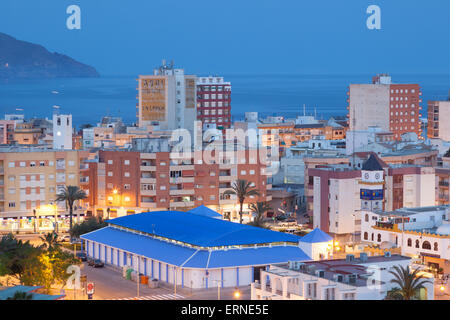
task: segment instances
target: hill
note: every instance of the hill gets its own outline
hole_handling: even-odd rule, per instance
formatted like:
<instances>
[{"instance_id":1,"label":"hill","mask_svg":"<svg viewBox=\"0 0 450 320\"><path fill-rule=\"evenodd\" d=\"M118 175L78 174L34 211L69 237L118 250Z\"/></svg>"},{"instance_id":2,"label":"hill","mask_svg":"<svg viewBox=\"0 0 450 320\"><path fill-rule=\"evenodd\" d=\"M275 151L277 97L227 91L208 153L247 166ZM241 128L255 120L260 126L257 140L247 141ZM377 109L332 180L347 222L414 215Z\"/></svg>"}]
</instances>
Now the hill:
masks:
<instances>
[{"instance_id":1,"label":"hill","mask_svg":"<svg viewBox=\"0 0 450 320\"><path fill-rule=\"evenodd\" d=\"M62 54L49 52L47 49L40 45L18 40L4 33L0 33L0 79L21 79L44 78L77 77L100 77L95 68L84 64L77 61L68 56Z\"/></svg>"}]
</instances>

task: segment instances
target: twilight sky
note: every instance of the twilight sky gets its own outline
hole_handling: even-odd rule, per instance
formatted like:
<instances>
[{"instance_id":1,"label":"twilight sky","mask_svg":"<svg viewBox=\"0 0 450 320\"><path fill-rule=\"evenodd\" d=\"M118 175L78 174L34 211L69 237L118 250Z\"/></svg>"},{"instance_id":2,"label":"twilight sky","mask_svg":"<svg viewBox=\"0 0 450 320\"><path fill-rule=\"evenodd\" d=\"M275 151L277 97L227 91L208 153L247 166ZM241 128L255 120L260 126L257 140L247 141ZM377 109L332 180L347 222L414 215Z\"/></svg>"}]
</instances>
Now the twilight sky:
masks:
<instances>
[{"instance_id":1,"label":"twilight sky","mask_svg":"<svg viewBox=\"0 0 450 320\"><path fill-rule=\"evenodd\" d=\"M168 60L174 59L177 66L185 68L188 73L209 74L311 74L341 73L362 74L381 72L421 74L443 73L450 74L450 0L221 0L0 0L0 31L20 39L40 44L50 50L66 54L80 61L94 66L102 75L130 75L148 73L164 58ZM67 30L66 25L66 8L74 3L81 8L81 30ZM381 7L381 30L367 30L367 7L373 4Z\"/></svg>"}]
</instances>

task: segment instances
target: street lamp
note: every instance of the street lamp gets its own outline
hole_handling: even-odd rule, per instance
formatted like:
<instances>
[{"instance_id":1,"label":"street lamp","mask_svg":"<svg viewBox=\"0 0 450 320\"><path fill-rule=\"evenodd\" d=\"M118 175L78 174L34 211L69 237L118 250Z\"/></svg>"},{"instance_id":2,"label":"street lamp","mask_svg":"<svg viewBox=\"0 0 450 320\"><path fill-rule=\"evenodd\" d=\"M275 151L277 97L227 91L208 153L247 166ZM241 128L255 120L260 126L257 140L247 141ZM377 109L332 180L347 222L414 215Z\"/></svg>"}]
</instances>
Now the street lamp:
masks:
<instances>
[{"instance_id":1,"label":"street lamp","mask_svg":"<svg viewBox=\"0 0 450 320\"><path fill-rule=\"evenodd\" d=\"M239 299L241 295L240 291L236 288L236 290L235 290L233 295L235 299Z\"/></svg>"}]
</instances>

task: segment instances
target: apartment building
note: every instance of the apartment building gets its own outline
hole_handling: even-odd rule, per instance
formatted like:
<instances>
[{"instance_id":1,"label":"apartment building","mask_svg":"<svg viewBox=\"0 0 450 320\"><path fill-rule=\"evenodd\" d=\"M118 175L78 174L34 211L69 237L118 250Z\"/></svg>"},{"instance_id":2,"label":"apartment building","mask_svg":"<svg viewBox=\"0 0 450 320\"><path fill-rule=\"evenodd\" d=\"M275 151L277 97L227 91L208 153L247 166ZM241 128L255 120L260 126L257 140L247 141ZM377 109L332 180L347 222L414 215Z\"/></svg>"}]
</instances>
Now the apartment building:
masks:
<instances>
[{"instance_id":1,"label":"apartment building","mask_svg":"<svg viewBox=\"0 0 450 320\"><path fill-rule=\"evenodd\" d=\"M158 126L163 130L174 130L180 128L184 128L192 132L197 115L196 107L197 103L196 76L192 75L185 75L184 69L175 69L172 63L168 65L164 60L162 66L154 70L154 75L140 75L138 79L138 92L137 117L139 127L144 128L147 126Z\"/></svg>"},{"instance_id":2,"label":"apartment building","mask_svg":"<svg viewBox=\"0 0 450 320\"><path fill-rule=\"evenodd\" d=\"M324 165L308 170L308 195L307 200L313 219L314 227L318 227L334 236L342 242L354 242L358 239L361 229L361 223L360 210L394 210L400 208L410 208L420 206L430 206L435 205L436 198L435 181L435 169L431 167L426 167L410 165L389 165L373 153L362 164L351 167L342 164L336 165Z\"/></svg>"},{"instance_id":3,"label":"apartment building","mask_svg":"<svg viewBox=\"0 0 450 320\"><path fill-rule=\"evenodd\" d=\"M450 119L450 101L428 101L428 112L427 137L431 139L440 139L446 141L450 141L450 125L449 127Z\"/></svg>"},{"instance_id":4,"label":"apartment building","mask_svg":"<svg viewBox=\"0 0 450 320\"><path fill-rule=\"evenodd\" d=\"M28 148L12 147L0 147L0 217L2 221L2 228L7 229L14 225L18 229L30 227L36 214L46 214L42 208L48 205L58 205L55 209L61 217L66 210L65 203L55 203L56 195L67 185L79 186L81 164L88 156L87 151L59 151L51 149Z\"/></svg>"},{"instance_id":5,"label":"apartment building","mask_svg":"<svg viewBox=\"0 0 450 320\"><path fill-rule=\"evenodd\" d=\"M11 120L0 120L0 144L10 144L14 141L14 137L15 121Z\"/></svg>"},{"instance_id":6,"label":"apartment building","mask_svg":"<svg viewBox=\"0 0 450 320\"><path fill-rule=\"evenodd\" d=\"M450 168L435 168L436 184L436 205L446 205L450 204L449 200L449 196L450 174Z\"/></svg>"},{"instance_id":7,"label":"apartment building","mask_svg":"<svg viewBox=\"0 0 450 320\"><path fill-rule=\"evenodd\" d=\"M420 119L421 105L420 107L422 93L418 84L393 84L389 75L379 75L374 77L372 84L351 84L348 93L349 126L351 131L361 131L368 130L369 127L378 126L384 131L391 131L394 135L395 139L400 140L402 134L409 132L415 132L419 138L422 132Z\"/></svg>"},{"instance_id":8,"label":"apartment building","mask_svg":"<svg viewBox=\"0 0 450 320\"><path fill-rule=\"evenodd\" d=\"M272 264L265 270L261 270L261 283L251 283L251 300L383 300L387 294L395 285L389 282L394 276L388 272L395 266L401 266L405 268L409 266L411 258L399 255L372 256L362 253L359 258L349 255L344 259L326 260L307 262L292 261L288 263ZM418 298L422 300L434 300L433 278L430 278L431 284L425 284L425 288L421 289Z\"/></svg>"},{"instance_id":9,"label":"apartment building","mask_svg":"<svg viewBox=\"0 0 450 320\"><path fill-rule=\"evenodd\" d=\"M223 77L216 77L210 76L208 77L199 77L196 82L197 88L197 120L199 120L206 124L216 124L217 129L222 130L227 129L231 127L231 82L225 82Z\"/></svg>"},{"instance_id":10,"label":"apartment building","mask_svg":"<svg viewBox=\"0 0 450 320\"><path fill-rule=\"evenodd\" d=\"M244 209L245 215L244 219L249 220L250 216L247 204L258 201L270 201L271 197L267 191L271 189L270 178L265 165L260 162L257 153L250 150L239 151L238 161L233 162L226 160L220 163L207 163L202 160L202 151L197 156L194 152L191 158L175 159L171 153L166 142L152 145L152 152L149 145L142 142L159 139L134 139L134 150L140 151L99 151L98 160L86 162L87 170L81 184L89 195L89 213L105 214L109 211L110 217L121 216L138 212L149 211L177 210L186 211L198 206L204 205L220 213L226 218L234 220L238 219L239 205L235 196L226 195L222 194L231 188L233 182L239 179L245 179L251 182L254 187L260 191L260 196L247 198Z\"/></svg>"}]
</instances>

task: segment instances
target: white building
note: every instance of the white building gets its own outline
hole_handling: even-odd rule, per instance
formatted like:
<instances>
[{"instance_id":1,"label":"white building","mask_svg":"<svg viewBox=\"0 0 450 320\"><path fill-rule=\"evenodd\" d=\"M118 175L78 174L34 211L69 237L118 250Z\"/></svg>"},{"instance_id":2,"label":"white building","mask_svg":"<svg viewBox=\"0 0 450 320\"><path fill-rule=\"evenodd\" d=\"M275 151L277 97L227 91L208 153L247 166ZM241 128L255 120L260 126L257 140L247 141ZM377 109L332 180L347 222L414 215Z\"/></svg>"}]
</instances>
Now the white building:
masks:
<instances>
[{"instance_id":1,"label":"white building","mask_svg":"<svg viewBox=\"0 0 450 320\"><path fill-rule=\"evenodd\" d=\"M63 149L68 150L72 149L72 115L64 115L57 113L53 113L53 149Z\"/></svg>"},{"instance_id":2,"label":"white building","mask_svg":"<svg viewBox=\"0 0 450 320\"><path fill-rule=\"evenodd\" d=\"M442 268L445 274L450 272L450 206L435 206L431 207L405 208L390 212L380 211L361 211L362 220L361 229L362 236L361 240L366 243L370 243L384 247L400 247L403 254L420 260L424 263L437 269Z\"/></svg>"},{"instance_id":3,"label":"white building","mask_svg":"<svg viewBox=\"0 0 450 320\"><path fill-rule=\"evenodd\" d=\"M293 261L286 264L273 264L266 270L261 271L261 283L254 282L251 287L251 300L381 300L385 298L388 291L396 286L389 281L395 277L389 272L396 266L408 267L411 258L399 255L391 255L367 257L363 252L358 259L351 255L347 255L346 259L328 260L309 262L299 262ZM433 283L425 284L425 288L420 291L420 298L426 300L434 300L434 289L433 280L429 279Z\"/></svg>"}]
</instances>

